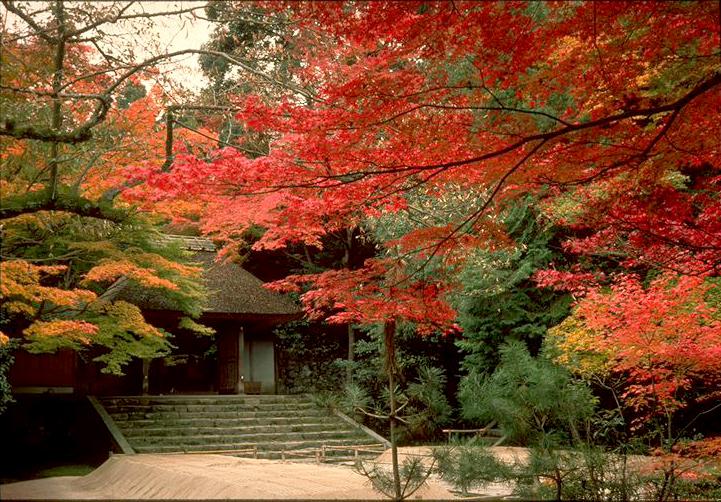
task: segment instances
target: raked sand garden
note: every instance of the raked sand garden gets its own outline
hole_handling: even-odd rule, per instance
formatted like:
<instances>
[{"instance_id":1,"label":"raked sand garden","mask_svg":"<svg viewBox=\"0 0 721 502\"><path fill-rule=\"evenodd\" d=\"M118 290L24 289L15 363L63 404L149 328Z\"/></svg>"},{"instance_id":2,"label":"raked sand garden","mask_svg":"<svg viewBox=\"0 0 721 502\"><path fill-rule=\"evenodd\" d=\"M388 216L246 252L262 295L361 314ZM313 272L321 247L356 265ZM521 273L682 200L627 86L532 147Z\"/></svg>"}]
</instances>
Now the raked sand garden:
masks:
<instances>
[{"instance_id":1,"label":"raked sand garden","mask_svg":"<svg viewBox=\"0 0 721 502\"><path fill-rule=\"evenodd\" d=\"M42 500L51 499L327 499L385 499L383 495L374 490L367 479L353 470L351 466L249 459L210 454L179 454L175 455L140 454L136 455L115 455L90 474L83 476L68 476L18 482L0 486L0 500L26 499ZM452 499L457 497L448 484L432 477L427 484L409 499ZM507 495L510 490L500 485L483 491L485 495ZM426 449L403 448L400 456L418 453L427 453ZM379 463L390 463L390 451L377 458Z\"/></svg>"}]
</instances>

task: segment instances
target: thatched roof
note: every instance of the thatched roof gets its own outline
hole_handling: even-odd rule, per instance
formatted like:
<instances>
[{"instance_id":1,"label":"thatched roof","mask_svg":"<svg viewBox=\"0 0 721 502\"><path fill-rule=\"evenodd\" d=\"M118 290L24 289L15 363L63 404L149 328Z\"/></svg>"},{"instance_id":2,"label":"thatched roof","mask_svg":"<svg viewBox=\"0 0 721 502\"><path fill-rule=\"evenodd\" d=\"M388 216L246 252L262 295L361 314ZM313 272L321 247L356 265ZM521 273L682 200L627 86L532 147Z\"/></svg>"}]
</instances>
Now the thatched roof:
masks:
<instances>
[{"instance_id":1,"label":"thatched roof","mask_svg":"<svg viewBox=\"0 0 721 502\"><path fill-rule=\"evenodd\" d=\"M198 262L204 269L202 277L209 292L208 304L202 309L206 314L230 317L262 319L268 317L279 319L292 319L300 316L302 310L287 296L274 293L263 287L263 282L237 264L228 262L216 261L217 254L213 243L207 239L196 237L174 236L165 236L168 240L178 243L187 250L195 252L193 261ZM116 298L129 300L147 310L175 310L171 301L162 294L127 286L118 293Z\"/></svg>"},{"instance_id":2,"label":"thatched roof","mask_svg":"<svg viewBox=\"0 0 721 502\"><path fill-rule=\"evenodd\" d=\"M216 262L216 253L203 251L195 253L195 259L201 263L204 269L203 277L210 292L209 303L205 310L206 312L221 313L272 314L299 314L300 310L297 305L287 297L270 291L263 287L263 282L241 267L232 263Z\"/></svg>"}]
</instances>

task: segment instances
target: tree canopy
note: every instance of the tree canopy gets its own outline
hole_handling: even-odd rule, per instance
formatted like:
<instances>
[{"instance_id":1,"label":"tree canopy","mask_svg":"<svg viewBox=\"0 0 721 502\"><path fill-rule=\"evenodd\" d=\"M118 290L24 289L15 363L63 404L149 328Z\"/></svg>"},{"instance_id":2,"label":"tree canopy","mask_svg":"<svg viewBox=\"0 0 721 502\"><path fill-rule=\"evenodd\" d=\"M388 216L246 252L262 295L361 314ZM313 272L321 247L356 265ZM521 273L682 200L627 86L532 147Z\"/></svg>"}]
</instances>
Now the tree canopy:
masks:
<instances>
[{"instance_id":1,"label":"tree canopy","mask_svg":"<svg viewBox=\"0 0 721 502\"><path fill-rule=\"evenodd\" d=\"M166 113L166 123L190 134L199 130L178 117L181 109L208 112L197 121L221 134L215 150L190 139L173 149L173 136L166 136L164 162L150 161L142 149L157 157L160 144L145 140L116 178L100 173L92 188L64 177L61 153L89 141L90 133L116 113L111 97L138 84L132 80L169 53L126 67L107 57L95 64L83 35L98 27L51 9L47 27L13 1L3 3L26 23L30 35L8 38L6 54L23 62L22 52L37 51L51 64L4 65L3 93L17 112L5 119L0 133L13 141L3 158L16 158L24 153L23 140L46 146L45 163L32 162L36 174L17 169L6 180L39 188L20 195L14 184L1 208L6 219L51 210L114 222L127 204L196 222L203 232L233 247L259 228L254 250L275 250L297 245L322 249L326 236L342 233L374 242L378 253L363 265L289 277L275 284L278 289L300 291L310 314L341 323L413 322L422 331L457 330L454 297L481 252L489 264L495 259L517 260L525 275L496 278L514 284L517 302L526 287L550 288L566 293L578 302L570 319L582 334L564 339L561 348L589 340L596 348L624 346L612 360L620 373L634 363L626 321L635 318L634 330L673 346L698 345L697 355L719 344L718 274L721 263L720 136L721 75L718 4L711 2L257 2L207 5L208 18L218 23L210 42L202 49L204 70L213 80L203 99L222 101L176 105L178 114ZM531 193L542 230L537 241L526 241L508 225L505 215ZM649 311L663 306L664 318L641 317L637 298L646 298ZM129 16L118 10L95 16L101 24ZM544 231L555 228L554 251L544 252ZM716 364L703 362L703 371L719 371ZM211 119L212 111L224 113L225 122ZM543 294L525 305L544 305ZM47 112L36 106L41 101L52 105ZM33 272L56 275L60 268ZM673 358L671 348L660 357Z\"/></svg>"},{"instance_id":2,"label":"tree canopy","mask_svg":"<svg viewBox=\"0 0 721 502\"><path fill-rule=\"evenodd\" d=\"M200 268L187 264L188 256L160 235L157 215L140 212L116 196L133 181L126 171L130 166L163 164L164 136L154 121L169 97L147 79L158 75L155 56L140 62L131 54L111 50L115 38L102 30L119 22L149 18L153 15L127 11L130 5L3 2L4 16L13 16L2 27L0 81L2 120L0 124L0 300L0 331L30 342L24 346L34 352L53 351L59 348L93 349L92 355L108 372L117 373L134 357L150 358L168 352L170 345L163 330L147 322L138 305L115 298L119 287L128 285L166 295L179 311L196 318L200 313L204 294L200 281Z\"/></svg>"},{"instance_id":3,"label":"tree canopy","mask_svg":"<svg viewBox=\"0 0 721 502\"><path fill-rule=\"evenodd\" d=\"M267 229L255 249L274 249L298 242L319 247L325 234L381 213L408 211L409 194L419 193L442 203L452 190L478 194L460 211L441 222L428 220L384 244L395 250L393 283L412 285L423 263L436 259L454 267L473 249L510 245L497 215L516 197L536 193L546 217L569 230L563 249L579 258L575 269L542 273L542 285L563 284L584 291L607 283L606 270L622 273L659 269L674 274L708 277L718 275L720 242L718 183L720 122L717 111L720 93L718 6L711 3L533 2L390 2L307 4L253 4L293 23L291 50L298 65L293 74L295 88L274 97L246 92L236 97L237 120L250 130L262 131L273 138L267 155L249 156L234 148L220 149L210 160L188 155L176 157L171 173L150 172L135 197L200 198L206 202L202 225L209 234L231 241L254 224ZM383 265L375 260L353 281L367 286ZM397 275L399 262L404 262L404 278Z\"/></svg>"},{"instance_id":4,"label":"tree canopy","mask_svg":"<svg viewBox=\"0 0 721 502\"><path fill-rule=\"evenodd\" d=\"M159 237L159 229L181 222L225 245L224 256L233 258L240 249L262 252L304 251L306 269L274 282L272 289L299 293L309 318L380 327L389 386L391 432L398 417L395 393L395 327L422 335L467 335L459 345L466 352L465 369L486 386L466 380L464 389L497 388L531 377L541 385L531 389L542 400L589 395L570 374L534 357L545 337L545 355L613 395L638 428L661 416L671 430L680 412L716 402L721 375L721 14L719 2L524 1L218 2L154 13L134 10L135 2L3 2L5 14L15 17L2 27L0 85L3 112L0 127L1 330L31 340L36 350L101 345L109 371L118 372L131 356L153 357L169 347L162 331L146 322L137 305L114 300L112 290L119 280L164 293L191 317L200 311L199 271ZM112 26L127 26L140 33L149 17L203 14L215 27L205 46L139 58L131 50L115 51ZM162 64L186 53L198 55L210 84L196 96L164 90ZM500 403L525 413L526 433L537 418L525 396ZM491 376L500 348L509 337L521 341L503 348L499 372ZM312 251L324 255L322 266L309 260ZM0 331L0 342L7 353L8 337ZM549 388L546 376L563 384Z\"/></svg>"}]
</instances>

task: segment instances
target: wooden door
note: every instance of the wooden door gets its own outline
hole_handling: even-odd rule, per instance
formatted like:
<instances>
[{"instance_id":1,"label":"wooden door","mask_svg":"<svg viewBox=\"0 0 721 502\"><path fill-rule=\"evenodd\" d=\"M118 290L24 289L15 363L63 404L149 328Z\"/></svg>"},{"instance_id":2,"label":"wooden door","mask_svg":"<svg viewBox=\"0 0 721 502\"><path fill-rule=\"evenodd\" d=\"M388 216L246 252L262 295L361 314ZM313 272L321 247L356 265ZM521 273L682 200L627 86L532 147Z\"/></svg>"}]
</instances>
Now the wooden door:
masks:
<instances>
[{"instance_id":1,"label":"wooden door","mask_svg":"<svg viewBox=\"0 0 721 502\"><path fill-rule=\"evenodd\" d=\"M228 332L223 332L217 337L218 349L218 364L219 378L218 391L222 394L235 394L239 392L240 376L240 337L238 333Z\"/></svg>"}]
</instances>

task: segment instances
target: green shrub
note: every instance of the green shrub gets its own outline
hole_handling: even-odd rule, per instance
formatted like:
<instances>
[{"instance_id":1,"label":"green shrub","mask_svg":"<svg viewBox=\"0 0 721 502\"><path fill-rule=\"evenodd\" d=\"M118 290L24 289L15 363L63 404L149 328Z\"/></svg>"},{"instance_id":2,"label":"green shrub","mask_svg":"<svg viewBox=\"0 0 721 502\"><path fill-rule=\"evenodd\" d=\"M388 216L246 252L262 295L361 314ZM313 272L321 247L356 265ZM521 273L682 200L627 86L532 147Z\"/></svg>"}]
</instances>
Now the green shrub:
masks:
<instances>
[{"instance_id":1,"label":"green shrub","mask_svg":"<svg viewBox=\"0 0 721 502\"><path fill-rule=\"evenodd\" d=\"M0 339L0 414L2 414L10 403L14 402L12 395L12 389L8 379L8 373L14 361L13 351L17 348L17 343L13 340L4 341Z\"/></svg>"}]
</instances>

